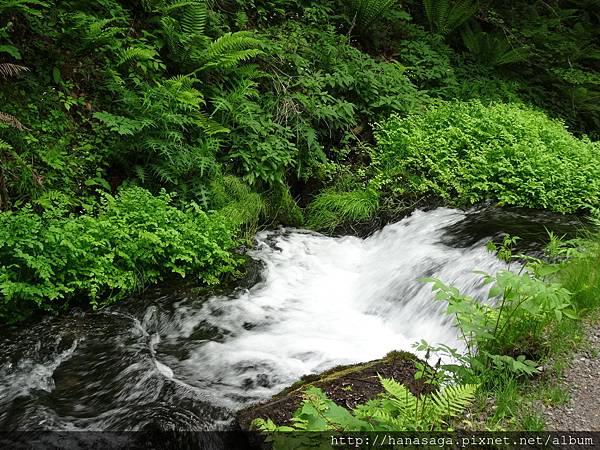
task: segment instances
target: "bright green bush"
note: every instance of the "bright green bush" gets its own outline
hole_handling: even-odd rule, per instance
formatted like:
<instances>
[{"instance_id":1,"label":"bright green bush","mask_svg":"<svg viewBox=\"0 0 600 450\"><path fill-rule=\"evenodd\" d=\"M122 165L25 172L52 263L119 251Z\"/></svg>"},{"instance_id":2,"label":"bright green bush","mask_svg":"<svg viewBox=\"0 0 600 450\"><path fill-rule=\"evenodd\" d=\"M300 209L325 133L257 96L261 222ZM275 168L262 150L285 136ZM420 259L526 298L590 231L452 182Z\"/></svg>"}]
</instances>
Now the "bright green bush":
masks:
<instances>
[{"instance_id":1,"label":"bright green bush","mask_svg":"<svg viewBox=\"0 0 600 450\"><path fill-rule=\"evenodd\" d=\"M35 309L54 311L66 307L69 300L86 298L93 307L102 306L122 297L143 286L163 279L174 273L183 277L191 275L208 284L216 284L221 276L234 270L236 261L229 251L235 244L230 227L222 218L208 215L191 203L184 212L170 205L171 197L164 193L156 197L141 188L127 188L115 197L105 194L95 214L63 217L60 211L50 210L39 216L29 208L0 214L0 320L14 320Z\"/></svg>"},{"instance_id":2,"label":"bright green bush","mask_svg":"<svg viewBox=\"0 0 600 450\"><path fill-rule=\"evenodd\" d=\"M478 101L445 103L420 115L412 115L406 118L395 116L380 126L377 133L380 153L375 157L382 171L381 179L392 178L405 185L408 190L419 195L437 197L455 205L467 205L490 198L502 204L536 208L545 208L564 213L590 209L600 204L600 149L597 143L574 137L561 122L549 119L544 113L516 104L497 104L485 105Z\"/></svg>"}]
</instances>

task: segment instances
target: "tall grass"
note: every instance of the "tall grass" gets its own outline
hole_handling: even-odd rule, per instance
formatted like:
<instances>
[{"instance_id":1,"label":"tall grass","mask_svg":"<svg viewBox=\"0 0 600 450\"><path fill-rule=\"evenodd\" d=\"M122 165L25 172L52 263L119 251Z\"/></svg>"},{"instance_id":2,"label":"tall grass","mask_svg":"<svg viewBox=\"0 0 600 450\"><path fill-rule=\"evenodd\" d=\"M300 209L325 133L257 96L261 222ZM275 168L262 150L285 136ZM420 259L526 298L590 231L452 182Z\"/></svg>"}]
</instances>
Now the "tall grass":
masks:
<instances>
[{"instance_id":1,"label":"tall grass","mask_svg":"<svg viewBox=\"0 0 600 450\"><path fill-rule=\"evenodd\" d=\"M365 222L374 217L379 208L379 196L377 192L368 189L366 190L355 190L347 192L342 192L331 190L326 191L318 195L308 207L308 220L307 225L312 229L331 232L341 227Z\"/></svg>"},{"instance_id":2,"label":"tall grass","mask_svg":"<svg viewBox=\"0 0 600 450\"><path fill-rule=\"evenodd\" d=\"M559 280L563 286L573 293L574 302L583 313L600 307L600 230L587 235L583 240L578 241L579 246L578 250L564 265L558 276Z\"/></svg>"}]
</instances>

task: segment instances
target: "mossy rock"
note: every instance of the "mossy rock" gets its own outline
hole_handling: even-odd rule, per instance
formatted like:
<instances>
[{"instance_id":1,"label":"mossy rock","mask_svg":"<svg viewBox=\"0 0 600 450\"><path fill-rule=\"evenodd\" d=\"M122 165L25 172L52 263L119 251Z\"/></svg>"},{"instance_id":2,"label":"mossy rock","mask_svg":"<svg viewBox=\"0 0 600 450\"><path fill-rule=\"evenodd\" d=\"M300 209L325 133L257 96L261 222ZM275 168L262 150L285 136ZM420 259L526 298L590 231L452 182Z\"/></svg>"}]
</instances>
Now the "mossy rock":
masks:
<instances>
[{"instance_id":1,"label":"mossy rock","mask_svg":"<svg viewBox=\"0 0 600 450\"><path fill-rule=\"evenodd\" d=\"M293 414L301 404L305 389L310 386L315 386L323 390L329 398L337 404L346 408L353 408L374 398L383 391L377 376L394 379L403 384L415 395L431 391L433 387L413 378L417 370L416 363L420 361L415 355L405 352L392 352L381 359L354 365L338 366L318 375L308 375L265 402L244 409L238 412L236 416L238 424L242 430L250 430L251 424L257 418L269 418L279 425L288 425Z\"/></svg>"}]
</instances>

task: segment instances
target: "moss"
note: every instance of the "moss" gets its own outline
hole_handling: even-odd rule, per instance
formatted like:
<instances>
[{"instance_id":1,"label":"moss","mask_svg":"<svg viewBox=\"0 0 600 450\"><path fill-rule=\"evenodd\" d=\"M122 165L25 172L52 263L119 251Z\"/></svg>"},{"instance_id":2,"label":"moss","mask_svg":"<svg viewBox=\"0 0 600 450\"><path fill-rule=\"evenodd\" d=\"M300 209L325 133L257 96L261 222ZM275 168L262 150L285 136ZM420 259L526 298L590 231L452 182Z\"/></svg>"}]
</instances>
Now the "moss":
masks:
<instances>
[{"instance_id":1,"label":"moss","mask_svg":"<svg viewBox=\"0 0 600 450\"><path fill-rule=\"evenodd\" d=\"M319 387L337 404L347 407L354 407L376 397L383 390L378 380L378 374L387 378L393 378L404 384L416 395L430 391L432 387L414 379L418 358L411 353L394 351L387 354L384 358L359 364L337 366L320 374L311 374L305 376L267 401L247 408L238 412L237 419L239 426L247 431L255 418L270 418L276 423L280 425L287 423L301 403L303 398L303 394L307 387L312 386Z\"/></svg>"}]
</instances>

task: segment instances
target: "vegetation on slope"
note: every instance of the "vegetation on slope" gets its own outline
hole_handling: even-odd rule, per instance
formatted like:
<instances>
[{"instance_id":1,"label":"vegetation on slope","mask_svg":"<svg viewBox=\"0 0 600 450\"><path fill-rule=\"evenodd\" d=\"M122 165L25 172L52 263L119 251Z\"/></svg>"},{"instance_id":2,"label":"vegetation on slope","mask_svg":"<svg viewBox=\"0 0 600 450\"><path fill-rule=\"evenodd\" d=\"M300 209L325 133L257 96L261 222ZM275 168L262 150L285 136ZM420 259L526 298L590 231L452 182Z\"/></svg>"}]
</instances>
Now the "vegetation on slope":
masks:
<instances>
[{"instance_id":1,"label":"vegetation on slope","mask_svg":"<svg viewBox=\"0 0 600 450\"><path fill-rule=\"evenodd\" d=\"M98 0L10 0L0 5L0 321L16 321L35 311L60 311L75 302L100 307L169 276L185 276L210 285L235 272L234 248L260 226L301 225L331 232L402 213L420 204L433 202L461 206L484 201L586 214L599 207L600 67L600 7L598 0L508 2L497 0L349 0L183 0ZM436 285L461 327L470 324L468 344L482 351L469 353L461 366L420 374L436 383L445 372L463 386L480 385L478 396L494 395L505 407L498 409L492 427L504 427L519 381L555 356L554 349L577 333L576 319L598 304L598 236L576 243L555 266L537 265L537 271L488 277L501 301L499 309L480 305L443 284ZM403 413L389 405L404 395L402 388L383 380L387 395L353 415L334 409L354 424L405 424ZM450 415L436 409L422 427L448 427ZM316 391L298 423L305 425L309 408L333 406ZM457 412L472 398L468 387L454 405Z\"/></svg>"},{"instance_id":2,"label":"vegetation on slope","mask_svg":"<svg viewBox=\"0 0 600 450\"><path fill-rule=\"evenodd\" d=\"M388 184L404 186L407 191L415 194L440 198L449 203L461 206L473 204L485 200L494 200L501 204L552 210L559 212L574 212L592 209L600 205L600 146L586 139L578 139L568 132L561 123L549 119L545 114L520 105L508 104L484 105L478 101L445 103L424 113L403 118L395 116L382 125L377 133L378 148L377 163L381 166L382 176Z\"/></svg>"},{"instance_id":3,"label":"vegetation on slope","mask_svg":"<svg viewBox=\"0 0 600 450\"><path fill-rule=\"evenodd\" d=\"M39 216L28 206L17 212L6 212L0 216L0 256L2 263L0 273L3 301L0 305L0 319L18 319L37 307L49 311L64 310L71 298L84 297L94 306L101 306L123 297L138 288L173 274L183 277L192 273L205 283L214 284L225 274L232 272L238 263L229 251L236 245L230 223L216 214L208 215L193 203L179 209L171 206L172 198L164 193L154 196L144 189L134 187L121 190L117 196L103 195L95 210L81 215L69 215L58 209L48 209Z\"/></svg>"},{"instance_id":4,"label":"vegetation on slope","mask_svg":"<svg viewBox=\"0 0 600 450\"><path fill-rule=\"evenodd\" d=\"M230 239L250 235L259 226L303 223L302 206L310 227L331 231L370 220L376 215L394 215L429 200L461 205L488 198L506 204L544 207L560 211L581 211L597 206L595 162L599 148L590 141L598 137L599 18L596 0L520 3L437 0L397 2L388 1L238 0L143 1L20 0L0 3L0 212L7 235L1 240L0 296L6 318L20 304L50 309L58 294L41 289L33 303L26 289L14 289L12 282L35 284L39 281L25 261L14 261L16 248L26 248L32 241L20 227L53 219L61 230L75 230L92 242L97 222L101 222L106 198L120 199L119 189L134 186L145 189L143 205L163 190L176 193L169 206L189 216L188 202L195 203L211 221L230 223ZM148 259L135 259L120 282L101 282L112 288L97 288L93 276L103 279L101 269L88 258L73 259L79 287L66 296L94 304L167 276L166 256L158 248ZM141 221L144 233L171 232L170 209L162 208ZM210 260L216 275L222 261L183 240L183 252L201 260ZM186 268L204 282L202 267ZM515 129L505 115L520 125Z\"/></svg>"}]
</instances>

